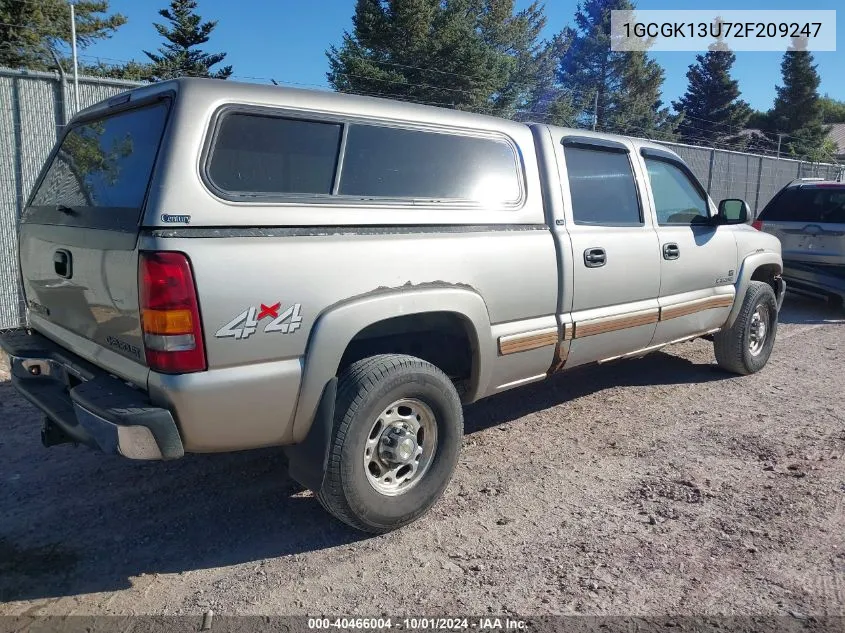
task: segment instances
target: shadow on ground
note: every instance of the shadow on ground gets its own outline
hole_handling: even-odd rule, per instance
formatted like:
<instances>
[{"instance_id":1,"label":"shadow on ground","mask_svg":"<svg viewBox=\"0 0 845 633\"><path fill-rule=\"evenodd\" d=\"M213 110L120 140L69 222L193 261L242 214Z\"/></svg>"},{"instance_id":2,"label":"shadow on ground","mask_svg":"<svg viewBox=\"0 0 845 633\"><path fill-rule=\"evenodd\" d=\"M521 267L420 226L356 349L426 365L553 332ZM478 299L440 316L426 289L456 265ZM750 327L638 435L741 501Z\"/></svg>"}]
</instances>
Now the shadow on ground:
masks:
<instances>
[{"instance_id":1,"label":"shadow on ground","mask_svg":"<svg viewBox=\"0 0 845 633\"><path fill-rule=\"evenodd\" d=\"M284 459L278 448L223 455L192 455L175 462L135 462L65 445L46 450L39 443L39 415L15 393L8 381L0 386L0 602L119 590L130 586L130 578L144 574L178 572L234 565L354 543L367 537L328 517L314 498L287 477ZM472 433L615 386L697 383L732 378L711 363L697 364L671 354L658 352L641 359L577 369L544 382L489 398L466 409L466 431ZM818 304L797 306L788 304L784 314L791 322L812 323L827 317Z\"/></svg>"},{"instance_id":2,"label":"shadow on ground","mask_svg":"<svg viewBox=\"0 0 845 633\"><path fill-rule=\"evenodd\" d=\"M712 363L698 364L672 354L658 351L639 359L618 361L602 365L592 365L576 368L554 376L550 379L506 392L483 400L466 408L465 417L465 432L471 433L517 419L532 412L541 410L616 386L634 386L700 383L735 378Z\"/></svg>"},{"instance_id":3,"label":"shadow on ground","mask_svg":"<svg viewBox=\"0 0 845 633\"><path fill-rule=\"evenodd\" d=\"M779 317L780 323L789 324L805 324L803 325L845 323L845 309L841 306L831 302L799 295L788 291Z\"/></svg>"}]
</instances>

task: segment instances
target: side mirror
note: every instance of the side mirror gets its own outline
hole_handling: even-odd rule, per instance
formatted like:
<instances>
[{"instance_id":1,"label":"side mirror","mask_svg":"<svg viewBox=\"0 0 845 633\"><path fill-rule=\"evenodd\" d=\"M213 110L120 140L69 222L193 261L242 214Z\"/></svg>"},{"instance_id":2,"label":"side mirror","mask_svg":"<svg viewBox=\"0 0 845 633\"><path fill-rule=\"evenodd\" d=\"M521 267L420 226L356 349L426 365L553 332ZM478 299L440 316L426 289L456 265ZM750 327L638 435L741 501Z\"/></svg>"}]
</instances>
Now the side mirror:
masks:
<instances>
[{"instance_id":1,"label":"side mirror","mask_svg":"<svg viewBox=\"0 0 845 633\"><path fill-rule=\"evenodd\" d=\"M720 224L727 224L731 225L748 223L751 216L748 203L741 199L723 199L718 206L718 218Z\"/></svg>"}]
</instances>

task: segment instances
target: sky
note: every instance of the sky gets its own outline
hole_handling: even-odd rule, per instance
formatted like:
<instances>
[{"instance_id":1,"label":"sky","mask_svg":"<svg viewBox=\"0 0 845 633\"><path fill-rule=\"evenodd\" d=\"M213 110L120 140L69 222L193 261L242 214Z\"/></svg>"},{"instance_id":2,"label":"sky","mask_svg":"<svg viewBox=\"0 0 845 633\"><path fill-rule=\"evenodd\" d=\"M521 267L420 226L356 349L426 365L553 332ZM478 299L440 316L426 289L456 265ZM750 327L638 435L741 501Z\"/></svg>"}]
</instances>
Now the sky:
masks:
<instances>
[{"instance_id":1,"label":"sky","mask_svg":"<svg viewBox=\"0 0 845 633\"><path fill-rule=\"evenodd\" d=\"M324 51L332 44L340 44L344 30L351 30L355 0L198 0L198 11L203 18L219 20L207 46L209 52L227 51L226 63L234 66L234 79L268 83L271 78L280 83L315 88L328 88L326 77L328 66ZM163 20L156 14L169 0L110 0L111 9L127 16L129 21L111 39L99 42L80 52L83 61L145 60L142 50L155 50L160 44L160 39L152 24ZM756 109L767 110L772 106L780 76L781 52L738 52L733 74L738 81L744 99ZM812 9L842 9L837 13L838 51L814 53L821 79L820 93L845 101L845 7L840 0L813 0ZM760 10L760 20L765 19L765 9L800 9L802 4L794 0L698 0L694 3L671 0L641 0L635 3L639 9L737 9ZM687 84L686 73L689 65L695 62L695 52L662 52L651 54L665 69L666 79L663 89L663 99L667 104L683 94ZM544 36L550 37L572 22L578 0L546 0L547 27ZM517 0L517 9L529 5L531 0Z\"/></svg>"}]
</instances>

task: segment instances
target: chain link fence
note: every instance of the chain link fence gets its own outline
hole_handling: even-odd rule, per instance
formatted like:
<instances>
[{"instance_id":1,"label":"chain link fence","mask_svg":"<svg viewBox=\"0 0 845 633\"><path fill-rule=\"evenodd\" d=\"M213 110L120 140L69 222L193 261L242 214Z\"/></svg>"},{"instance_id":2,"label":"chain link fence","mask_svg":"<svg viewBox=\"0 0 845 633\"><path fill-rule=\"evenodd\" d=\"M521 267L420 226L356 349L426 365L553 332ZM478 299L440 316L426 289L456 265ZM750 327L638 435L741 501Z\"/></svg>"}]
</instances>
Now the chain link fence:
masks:
<instances>
[{"instance_id":1,"label":"chain link fence","mask_svg":"<svg viewBox=\"0 0 845 633\"><path fill-rule=\"evenodd\" d=\"M0 69L0 328L15 327L25 322L26 315L20 287L17 257L17 226L21 211L41 168L63 127L75 112L74 88L71 79L57 74ZM811 163L674 143L664 143L686 161L715 201L729 197L746 199L755 213L765 205L781 187L795 178L816 177L835 179L841 172L841 166ZM81 77L79 81L79 106L83 108L142 84L134 82L101 78Z\"/></svg>"},{"instance_id":2,"label":"chain link fence","mask_svg":"<svg viewBox=\"0 0 845 633\"><path fill-rule=\"evenodd\" d=\"M17 254L17 228L21 210L47 157L64 126L75 113L74 87L70 77L63 78L59 74L0 69L0 328L15 327L25 323L25 309L19 282ZM141 84L133 82L85 77L79 79L79 107L84 108Z\"/></svg>"}]
</instances>

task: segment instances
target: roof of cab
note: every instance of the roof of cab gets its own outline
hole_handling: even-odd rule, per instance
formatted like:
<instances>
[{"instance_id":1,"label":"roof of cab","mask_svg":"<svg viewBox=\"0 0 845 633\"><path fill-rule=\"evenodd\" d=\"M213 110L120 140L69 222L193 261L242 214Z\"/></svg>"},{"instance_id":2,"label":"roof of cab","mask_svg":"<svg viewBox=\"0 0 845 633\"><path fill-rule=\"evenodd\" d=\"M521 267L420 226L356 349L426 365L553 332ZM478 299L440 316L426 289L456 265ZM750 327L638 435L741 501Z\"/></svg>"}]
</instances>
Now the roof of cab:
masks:
<instances>
[{"instance_id":1,"label":"roof of cab","mask_svg":"<svg viewBox=\"0 0 845 633\"><path fill-rule=\"evenodd\" d=\"M665 145L656 142L641 138L576 128L549 125L548 127L554 132L566 136L573 136L590 138L594 138L599 140L618 141L623 139L631 143L635 151L645 148L658 150L672 155L681 160L680 156Z\"/></svg>"}]
</instances>

